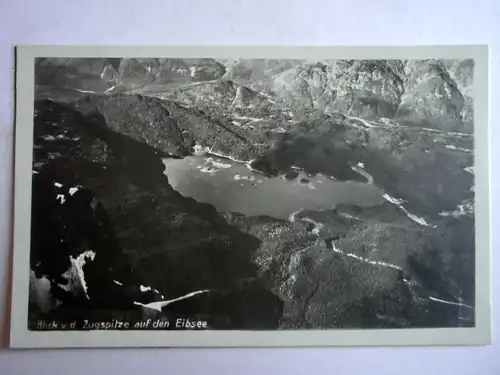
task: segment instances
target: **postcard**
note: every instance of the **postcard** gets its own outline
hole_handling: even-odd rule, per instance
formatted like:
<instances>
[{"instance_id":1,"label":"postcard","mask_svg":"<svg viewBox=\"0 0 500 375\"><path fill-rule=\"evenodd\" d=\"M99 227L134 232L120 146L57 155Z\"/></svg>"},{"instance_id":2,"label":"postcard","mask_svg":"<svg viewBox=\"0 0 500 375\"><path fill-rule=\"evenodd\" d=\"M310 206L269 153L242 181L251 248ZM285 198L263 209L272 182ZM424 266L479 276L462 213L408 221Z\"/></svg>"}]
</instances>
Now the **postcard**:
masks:
<instances>
[{"instance_id":1,"label":"postcard","mask_svg":"<svg viewBox=\"0 0 500 375\"><path fill-rule=\"evenodd\" d=\"M14 243L11 344L12 348L118 347L240 347L303 346L487 345L490 341L490 230L488 46L445 46L18 46L16 53L16 86Z\"/></svg>"}]
</instances>

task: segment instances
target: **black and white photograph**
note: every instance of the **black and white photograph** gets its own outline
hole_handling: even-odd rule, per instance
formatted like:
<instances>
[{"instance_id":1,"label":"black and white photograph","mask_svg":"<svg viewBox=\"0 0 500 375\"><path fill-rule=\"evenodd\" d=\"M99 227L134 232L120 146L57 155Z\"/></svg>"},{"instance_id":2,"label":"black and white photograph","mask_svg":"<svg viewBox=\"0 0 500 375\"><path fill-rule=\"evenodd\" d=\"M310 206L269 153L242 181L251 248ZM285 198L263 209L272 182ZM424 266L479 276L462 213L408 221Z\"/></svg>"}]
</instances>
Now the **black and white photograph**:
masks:
<instances>
[{"instance_id":1,"label":"black and white photograph","mask_svg":"<svg viewBox=\"0 0 500 375\"><path fill-rule=\"evenodd\" d=\"M25 252L26 264L16 264L18 279L25 289L23 321L17 325L32 333L110 334L114 331L161 335L168 342L169 335L195 331L258 332L344 332L405 332L411 338L413 330L452 329L474 329L478 323L478 300L489 310L489 296L478 297L478 251L487 260L490 248L478 249L476 195L478 183L487 193L487 181L477 182L478 125L485 135L487 123L479 124L475 94L485 90L477 87L478 62L474 54L451 58L383 58L383 52L370 59L341 55L274 57L222 54L193 53L186 55L102 54L39 55L30 60L31 91L22 100L29 114L16 122L29 137L30 171L15 169L30 179L22 186L31 195L20 198L30 215L16 222L16 234L28 248L15 247L15 252ZM489 225L486 211L482 223Z\"/></svg>"}]
</instances>

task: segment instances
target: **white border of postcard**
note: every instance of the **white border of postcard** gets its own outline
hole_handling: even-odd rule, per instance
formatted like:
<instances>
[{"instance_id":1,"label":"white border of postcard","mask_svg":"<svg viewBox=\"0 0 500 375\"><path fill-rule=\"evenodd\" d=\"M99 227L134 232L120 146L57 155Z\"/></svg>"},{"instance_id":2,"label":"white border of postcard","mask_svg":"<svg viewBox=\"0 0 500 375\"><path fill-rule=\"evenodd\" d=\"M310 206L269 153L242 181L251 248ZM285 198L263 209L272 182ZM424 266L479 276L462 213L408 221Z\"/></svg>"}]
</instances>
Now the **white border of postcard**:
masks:
<instances>
[{"instance_id":1,"label":"white border of postcard","mask_svg":"<svg viewBox=\"0 0 500 375\"><path fill-rule=\"evenodd\" d=\"M312 46L23 46L17 47L16 62L15 186L14 207L14 233L13 280L10 342L11 348L156 347L253 347L358 346L445 345L488 345L491 340L490 251L490 151L489 128L489 62L488 45L465 46L454 45L450 46L350 46L334 47ZM388 59L471 58L475 59L474 84L475 166L476 274L476 326L472 328L380 329L356 329L277 331L79 331L36 332L28 330L28 312L31 198L34 92L34 60L38 57L112 57L253 58L340 59Z\"/></svg>"}]
</instances>

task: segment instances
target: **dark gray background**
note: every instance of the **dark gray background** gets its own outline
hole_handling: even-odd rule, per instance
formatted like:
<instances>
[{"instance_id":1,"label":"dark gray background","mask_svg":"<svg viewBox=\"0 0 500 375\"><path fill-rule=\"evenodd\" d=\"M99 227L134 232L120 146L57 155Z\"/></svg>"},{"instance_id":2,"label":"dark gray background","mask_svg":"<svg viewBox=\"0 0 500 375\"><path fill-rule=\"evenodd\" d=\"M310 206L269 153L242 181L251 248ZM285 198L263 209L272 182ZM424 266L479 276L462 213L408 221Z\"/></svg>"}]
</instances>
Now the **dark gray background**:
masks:
<instances>
[{"instance_id":1,"label":"dark gray background","mask_svg":"<svg viewBox=\"0 0 500 375\"><path fill-rule=\"evenodd\" d=\"M1 334L6 337L6 303L10 279L9 258L11 224L10 219L12 191L13 79L13 45L20 44L317 44L323 45L414 44L491 44L491 103L499 103L500 65L496 47L500 47L498 19L500 4L493 0L478 0L455 2L443 0L423 0L416 2L389 0L374 2L370 0L344 1L255 0L251 1L221 0L214 1L170 0L141 2L126 0L114 1L92 0L83 1L31 0L0 1L0 85L3 89L0 102L0 253L0 282L2 289L0 308L2 315ZM126 374L166 372L171 373L235 374L276 373L292 374L321 373L349 374L353 373L386 374L494 374L500 372L499 345L486 347L464 348L296 349L177 349L113 350L0 352L0 372L9 374L58 373L86 374L90 372ZM496 214L493 208L493 296L498 295L500 288L500 275L494 271L500 260L497 248ZM499 135L495 125L500 119L500 111L491 105L492 142L494 146ZM497 205L499 174L492 171L492 205ZM499 323L493 321L493 343L500 334ZM492 168L499 164L500 156L493 147Z\"/></svg>"}]
</instances>

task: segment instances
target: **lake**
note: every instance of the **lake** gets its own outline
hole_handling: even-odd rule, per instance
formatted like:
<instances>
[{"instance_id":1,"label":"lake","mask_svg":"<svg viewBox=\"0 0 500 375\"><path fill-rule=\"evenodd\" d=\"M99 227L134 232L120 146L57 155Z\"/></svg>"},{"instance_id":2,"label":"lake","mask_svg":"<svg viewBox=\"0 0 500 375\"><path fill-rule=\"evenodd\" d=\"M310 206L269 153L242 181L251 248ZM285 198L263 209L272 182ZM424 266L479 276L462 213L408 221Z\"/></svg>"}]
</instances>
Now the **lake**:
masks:
<instances>
[{"instance_id":1,"label":"lake","mask_svg":"<svg viewBox=\"0 0 500 375\"><path fill-rule=\"evenodd\" d=\"M349 182L336 181L331 177L320 175L310 176L298 170L299 176L292 180L287 179L283 176L269 178L248 168L246 164L211 155L189 156L182 159L163 159L166 168L165 172L172 187L184 196L192 198L200 202L211 203L219 212L235 212L250 216L265 215L277 218L288 219L291 214L300 210L316 210L329 209L338 204L355 204L359 206L368 206L380 204L383 200L381 190L371 183Z\"/></svg>"}]
</instances>

